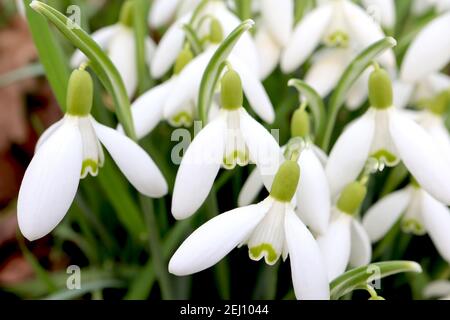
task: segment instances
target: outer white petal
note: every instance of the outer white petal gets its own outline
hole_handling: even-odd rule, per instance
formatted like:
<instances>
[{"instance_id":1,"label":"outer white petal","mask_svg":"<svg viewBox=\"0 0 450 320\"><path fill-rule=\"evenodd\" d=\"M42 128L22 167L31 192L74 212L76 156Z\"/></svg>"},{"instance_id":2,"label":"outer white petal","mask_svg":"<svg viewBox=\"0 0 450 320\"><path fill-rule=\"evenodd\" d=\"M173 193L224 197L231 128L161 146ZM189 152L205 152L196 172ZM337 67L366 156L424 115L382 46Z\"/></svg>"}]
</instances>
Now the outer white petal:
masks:
<instances>
[{"instance_id":1,"label":"outer white petal","mask_svg":"<svg viewBox=\"0 0 450 320\"><path fill-rule=\"evenodd\" d=\"M281 163L282 155L280 147L275 139L260 123L254 120L243 108L239 110L240 114L240 125L242 134L248 148L251 160L255 162L264 180L264 176L274 177Z\"/></svg>"},{"instance_id":2,"label":"outer white petal","mask_svg":"<svg viewBox=\"0 0 450 320\"><path fill-rule=\"evenodd\" d=\"M131 184L141 193L150 197L163 197L168 191L168 187L164 177L149 155L136 143L118 131L105 126L92 119L93 126L98 137L101 142L105 147L119 168Z\"/></svg>"},{"instance_id":3,"label":"outer white petal","mask_svg":"<svg viewBox=\"0 0 450 320\"><path fill-rule=\"evenodd\" d=\"M329 288L325 264L319 246L310 232L292 210L286 212L285 225L285 233L290 259L293 285L297 299L306 300L329 300Z\"/></svg>"},{"instance_id":4,"label":"outer white petal","mask_svg":"<svg viewBox=\"0 0 450 320\"><path fill-rule=\"evenodd\" d=\"M132 104L131 108L136 134L139 140L148 134L156 127L163 117L163 111L164 103L171 91L173 83L173 78L151 89L142 95Z\"/></svg>"},{"instance_id":5,"label":"outer white petal","mask_svg":"<svg viewBox=\"0 0 450 320\"><path fill-rule=\"evenodd\" d=\"M121 27L118 23L113 25L109 26L99 29L90 35L93 39L102 49L106 49L110 41L116 34L120 29ZM71 59L70 65L74 68L78 68L81 64L87 60L87 57L80 50L76 50Z\"/></svg>"},{"instance_id":6,"label":"outer white petal","mask_svg":"<svg viewBox=\"0 0 450 320\"><path fill-rule=\"evenodd\" d=\"M422 205L423 210L422 217L426 229L440 255L448 262L450 263L450 209L425 192L423 192Z\"/></svg>"},{"instance_id":7,"label":"outer white petal","mask_svg":"<svg viewBox=\"0 0 450 320\"><path fill-rule=\"evenodd\" d=\"M170 68L175 62L181 50L182 50L185 38L185 34L182 28L183 24L189 21L191 14L184 16L175 22L166 32L160 41L154 55L151 65L151 70L153 78L161 78Z\"/></svg>"},{"instance_id":8,"label":"outer white petal","mask_svg":"<svg viewBox=\"0 0 450 320\"><path fill-rule=\"evenodd\" d=\"M149 23L150 27L155 28L159 28L167 25L170 21L175 15L178 6L180 1L178 0L156 0L153 4L149 16Z\"/></svg>"},{"instance_id":9,"label":"outer white petal","mask_svg":"<svg viewBox=\"0 0 450 320\"><path fill-rule=\"evenodd\" d=\"M123 26L112 39L109 45L109 56L121 75L129 97L133 96L137 87L137 69L135 49L135 43L133 30Z\"/></svg>"},{"instance_id":10,"label":"outer white petal","mask_svg":"<svg viewBox=\"0 0 450 320\"><path fill-rule=\"evenodd\" d=\"M345 14L347 23L350 31L362 49L385 37L384 33L379 25L360 7L350 1L347 0L342 2L343 7ZM384 65L385 65L391 69L395 68L396 63L394 54L392 50L388 50L377 59Z\"/></svg>"},{"instance_id":11,"label":"outer white petal","mask_svg":"<svg viewBox=\"0 0 450 320\"><path fill-rule=\"evenodd\" d=\"M325 235L317 237L317 242L324 257L328 274L328 278L330 282L343 273L344 273L349 262L351 249L351 224L352 218L346 214L341 214L331 222Z\"/></svg>"},{"instance_id":12,"label":"outer white petal","mask_svg":"<svg viewBox=\"0 0 450 320\"><path fill-rule=\"evenodd\" d=\"M82 164L82 145L81 136L76 123L68 121L55 131L39 149L32 160L25 173L19 193L17 206L19 227L23 235L30 241L38 239L44 236L54 229L67 213L76 194L79 182Z\"/></svg>"},{"instance_id":13,"label":"outer white petal","mask_svg":"<svg viewBox=\"0 0 450 320\"><path fill-rule=\"evenodd\" d=\"M366 231L359 221L353 219L351 229L351 243L350 266L353 267L358 267L366 265L370 263L372 255L372 251L371 242L368 235Z\"/></svg>"},{"instance_id":14,"label":"outer white petal","mask_svg":"<svg viewBox=\"0 0 450 320\"><path fill-rule=\"evenodd\" d=\"M49 127L45 130L39 138L36 144L35 148L35 152L43 145L54 132L64 123L64 118L61 119L54 123Z\"/></svg>"},{"instance_id":15,"label":"outer white petal","mask_svg":"<svg viewBox=\"0 0 450 320\"><path fill-rule=\"evenodd\" d=\"M394 0L363 0L362 2L369 12L376 15L376 17L380 22L383 27L388 28L393 28L395 25L396 17L396 13Z\"/></svg>"},{"instance_id":16,"label":"outer white petal","mask_svg":"<svg viewBox=\"0 0 450 320\"><path fill-rule=\"evenodd\" d=\"M371 72L370 67L363 72L363 73L357 81L353 85L350 89L347 96L346 105L349 110L356 110L361 107L368 95L368 83Z\"/></svg>"},{"instance_id":17,"label":"outer white petal","mask_svg":"<svg viewBox=\"0 0 450 320\"><path fill-rule=\"evenodd\" d=\"M409 83L405 82L404 82L398 79L399 80L394 81L393 84L394 102L394 106L395 106L402 109L408 106L408 104L410 101L413 91L414 87L415 86Z\"/></svg>"},{"instance_id":18,"label":"outer white petal","mask_svg":"<svg viewBox=\"0 0 450 320\"><path fill-rule=\"evenodd\" d=\"M288 44L291 34L294 22L294 5L293 0L280 0L276 1L270 0L261 0L261 9L262 17L264 22L267 26L272 35L278 42L280 46L284 46Z\"/></svg>"},{"instance_id":19,"label":"outer white petal","mask_svg":"<svg viewBox=\"0 0 450 320\"><path fill-rule=\"evenodd\" d=\"M448 35L448 30L450 30L450 12L435 19L424 28L417 36L409 48L403 61L401 72L401 78L405 81L417 81L431 73L441 69L450 61L450 38Z\"/></svg>"},{"instance_id":20,"label":"outer white petal","mask_svg":"<svg viewBox=\"0 0 450 320\"><path fill-rule=\"evenodd\" d=\"M438 145L438 146L441 151L441 152L446 159L447 163L450 163L450 134L444 123L444 119L440 118L436 119L435 118L436 124L429 128L427 130ZM432 117L437 117L434 115L432 115Z\"/></svg>"},{"instance_id":21,"label":"outer white petal","mask_svg":"<svg viewBox=\"0 0 450 320\"><path fill-rule=\"evenodd\" d=\"M257 32L255 38L255 43L258 49L259 57L260 61L261 77L263 79L267 78L275 69L278 64L280 58L281 52L280 48L274 41L264 28L261 27Z\"/></svg>"},{"instance_id":22,"label":"outer white petal","mask_svg":"<svg viewBox=\"0 0 450 320\"><path fill-rule=\"evenodd\" d=\"M363 225L369 236L372 242L378 242L391 228L405 211L411 199L411 190L407 188L392 193L384 197L372 206L363 217Z\"/></svg>"},{"instance_id":23,"label":"outer white petal","mask_svg":"<svg viewBox=\"0 0 450 320\"><path fill-rule=\"evenodd\" d=\"M331 152L326 167L326 172L330 186L331 194L333 198L349 183L354 181L363 169L369 155L370 149L374 134L375 126L374 110L369 109L362 117L356 120L349 125L338 139Z\"/></svg>"},{"instance_id":24,"label":"outer white petal","mask_svg":"<svg viewBox=\"0 0 450 320\"><path fill-rule=\"evenodd\" d=\"M450 204L450 167L446 161L446 158L439 149L436 143L427 132L412 120L402 114L397 113L393 113L390 122L390 129L391 135L400 156L405 165L421 186L433 196L437 199L446 204Z\"/></svg>"},{"instance_id":25,"label":"outer white petal","mask_svg":"<svg viewBox=\"0 0 450 320\"><path fill-rule=\"evenodd\" d=\"M172 200L172 213L176 219L183 219L189 217L199 209L209 193L222 163L225 146L225 136L226 124L222 116L219 116L198 133L187 150L183 158L176 177Z\"/></svg>"},{"instance_id":26,"label":"outer white petal","mask_svg":"<svg viewBox=\"0 0 450 320\"><path fill-rule=\"evenodd\" d=\"M315 155L313 150L309 149L305 149L301 154L299 159L299 163L301 171L301 176L297 192L297 210L303 222L315 232L322 234L326 232L330 217L330 193L327 178L322 165Z\"/></svg>"},{"instance_id":27,"label":"outer white petal","mask_svg":"<svg viewBox=\"0 0 450 320\"><path fill-rule=\"evenodd\" d=\"M450 281L444 280L435 280L437 281L430 282L425 288L424 292L424 296L427 298L439 298L450 295Z\"/></svg>"},{"instance_id":28,"label":"outer white petal","mask_svg":"<svg viewBox=\"0 0 450 320\"><path fill-rule=\"evenodd\" d=\"M179 276L187 275L201 271L210 267L218 262L234 248L245 240L269 210L271 202L266 201L259 204L249 206L235 209L219 215L205 223L187 238L172 257L169 263L169 272Z\"/></svg>"},{"instance_id":29,"label":"outer white petal","mask_svg":"<svg viewBox=\"0 0 450 320\"><path fill-rule=\"evenodd\" d=\"M282 70L286 73L292 72L305 62L305 61L319 44L325 31L329 24L331 19L334 6L331 2L330 4L326 4L308 13L295 28L292 36L282 55L281 66Z\"/></svg>"},{"instance_id":30,"label":"outer white petal","mask_svg":"<svg viewBox=\"0 0 450 320\"><path fill-rule=\"evenodd\" d=\"M255 168L250 174L243 186L239 194L238 199L238 206L245 206L251 204L257 197L260 192L264 186L260 172Z\"/></svg>"},{"instance_id":31,"label":"outer white petal","mask_svg":"<svg viewBox=\"0 0 450 320\"><path fill-rule=\"evenodd\" d=\"M313 62L305 77L305 81L311 86L323 97L327 96L336 85L348 63L349 55L348 57L349 51L342 49L323 49L314 57Z\"/></svg>"},{"instance_id":32,"label":"outer white petal","mask_svg":"<svg viewBox=\"0 0 450 320\"><path fill-rule=\"evenodd\" d=\"M261 119L268 123L272 123L275 119L275 114L273 106L267 93L264 87L258 77L258 75L251 71L242 61L232 54L229 59L233 67L239 74L241 78L243 90L247 99L249 103L252 108Z\"/></svg>"}]
</instances>

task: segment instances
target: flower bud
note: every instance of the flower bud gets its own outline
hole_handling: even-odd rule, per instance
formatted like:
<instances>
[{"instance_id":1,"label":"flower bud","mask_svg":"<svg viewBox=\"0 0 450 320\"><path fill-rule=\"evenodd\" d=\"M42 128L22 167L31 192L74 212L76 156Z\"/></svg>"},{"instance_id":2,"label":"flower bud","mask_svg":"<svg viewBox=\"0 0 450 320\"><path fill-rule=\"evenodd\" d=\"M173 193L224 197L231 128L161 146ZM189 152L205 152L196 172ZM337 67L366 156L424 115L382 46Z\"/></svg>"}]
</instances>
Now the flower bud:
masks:
<instances>
[{"instance_id":1,"label":"flower bud","mask_svg":"<svg viewBox=\"0 0 450 320\"><path fill-rule=\"evenodd\" d=\"M371 104L374 108L381 109L385 109L391 107L393 103L393 95L392 84L389 75L384 69L376 68L371 74L369 80L369 99Z\"/></svg>"},{"instance_id":2,"label":"flower bud","mask_svg":"<svg viewBox=\"0 0 450 320\"><path fill-rule=\"evenodd\" d=\"M433 113L437 115L442 115L446 113L447 112L450 101L450 91L446 90L447 91L443 91L437 95L434 99L432 99L429 106L429 110Z\"/></svg>"},{"instance_id":3,"label":"flower bud","mask_svg":"<svg viewBox=\"0 0 450 320\"><path fill-rule=\"evenodd\" d=\"M290 160L286 160L280 167L277 172L274 179L271 190L270 195L277 200L281 202L290 202L295 194L297 189L300 177L300 168L297 162Z\"/></svg>"},{"instance_id":4,"label":"flower bud","mask_svg":"<svg viewBox=\"0 0 450 320\"><path fill-rule=\"evenodd\" d=\"M120 17L119 20L122 25L129 27L133 27L134 11L133 13L134 7L134 1L132 0L127 0L122 6L120 13Z\"/></svg>"},{"instance_id":5,"label":"flower bud","mask_svg":"<svg viewBox=\"0 0 450 320\"><path fill-rule=\"evenodd\" d=\"M358 182L352 182L345 187L341 193L337 203L337 208L342 212L347 214L352 215L356 212L361 205L366 195L367 189L362 183Z\"/></svg>"},{"instance_id":6,"label":"flower bud","mask_svg":"<svg viewBox=\"0 0 450 320\"><path fill-rule=\"evenodd\" d=\"M210 30L209 39L211 43L218 44L222 42L223 40L223 29L220 23L217 19L212 19L210 25Z\"/></svg>"},{"instance_id":7,"label":"flower bud","mask_svg":"<svg viewBox=\"0 0 450 320\"><path fill-rule=\"evenodd\" d=\"M178 56L174 66L174 74L177 75L184 69L186 65L187 65L192 61L194 57L192 52L189 47L190 46L185 46Z\"/></svg>"},{"instance_id":8,"label":"flower bud","mask_svg":"<svg viewBox=\"0 0 450 320\"><path fill-rule=\"evenodd\" d=\"M93 82L91 77L89 73L84 70L78 69L73 71L70 77L68 85L67 94L67 113L71 115L80 116L85 116L89 115L92 107L93 97Z\"/></svg>"},{"instance_id":9,"label":"flower bud","mask_svg":"<svg viewBox=\"0 0 450 320\"><path fill-rule=\"evenodd\" d=\"M229 110L234 110L242 107L243 103L243 96L242 85L240 77L238 73L232 69L228 69L222 78L221 83L221 97L222 107Z\"/></svg>"},{"instance_id":10,"label":"flower bud","mask_svg":"<svg viewBox=\"0 0 450 320\"><path fill-rule=\"evenodd\" d=\"M308 136L310 132L310 122L309 115L306 111L301 109L297 109L294 113L291 120L291 137L299 137L304 138Z\"/></svg>"}]
</instances>

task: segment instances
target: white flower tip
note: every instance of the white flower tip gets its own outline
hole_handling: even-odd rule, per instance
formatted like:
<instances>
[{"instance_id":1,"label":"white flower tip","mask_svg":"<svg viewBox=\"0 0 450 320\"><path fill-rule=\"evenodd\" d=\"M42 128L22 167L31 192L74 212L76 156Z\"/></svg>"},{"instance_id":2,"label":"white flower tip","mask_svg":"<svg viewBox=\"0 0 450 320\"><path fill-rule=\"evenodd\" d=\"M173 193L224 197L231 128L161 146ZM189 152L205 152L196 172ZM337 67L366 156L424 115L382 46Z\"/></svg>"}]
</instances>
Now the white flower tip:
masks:
<instances>
[{"instance_id":1,"label":"white flower tip","mask_svg":"<svg viewBox=\"0 0 450 320\"><path fill-rule=\"evenodd\" d=\"M172 197L172 207L171 211L173 216L176 220L183 220L189 218L195 212L190 212L184 207L180 205L173 201L174 197Z\"/></svg>"},{"instance_id":2,"label":"white flower tip","mask_svg":"<svg viewBox=\"0 0 450 320\"><path fill-rule=\"evenodd\" d=\"M190 273L185 270L185 268L183 268L183 263L178 260L180 260L177 255L177 253L175 253L173 257L171 259L169 263L168 268L169 273L170 273L177 276L186 276L190 274Z\"/></svg>"},{"instance_id":3,"label":"white flower tip","mask_svg":"<svg viewBox=\"0 0 450 320\"><path fill-rule=\"evenodd\" d=\"M255 24L255 23L252 19L248 19L246 20L242 23L246 26L245 27L247 30L252 28Z\"/></svg>"},{"instance_id":4,"label":"white flower tip","mask_svg":"<svg viewBox=\"0 0 450 320\"><path fill-rule=\"evenodd\" d=\"M421 265L416 262L410 261L412 262L408 262L409 266L410 266L410 270L411 272L422 273L423 271Z\"/></svg>"},{"instance_id":5,"label":"white flower tip","mask_svg":"<svg viewBox=\"0 0 450 320\"><path fill-rule=\"evenodd\" d=\"M47 235L52 230L44 230L36 228L36 226L28 221L28 220L19 218L23 215L18 214L18 222L19 228L22 234L26 239L30 241L34 241L39 239Z\"/></svg>"},{"instance_id":6,"label":"white flower tip","mask_svg":"<svg viewBox=\"0 0 450 320\"><path fill-rule=\"evenodd\" d=\"M30 3L30 7L36 10L40 5L41 4L40 1L34 0Z\"/></svg>"},{"instance_id":7,"label":"white flower tip","mask_svg":"<svg viewBox=\"0 0 450 320\"><path fill-rule=\"evenodd\" d=\"M395 47L397 44L397 40L395 38L391 37L387 37L388 42L393 46L391 47Z\"/></svg>"}]
</instances>

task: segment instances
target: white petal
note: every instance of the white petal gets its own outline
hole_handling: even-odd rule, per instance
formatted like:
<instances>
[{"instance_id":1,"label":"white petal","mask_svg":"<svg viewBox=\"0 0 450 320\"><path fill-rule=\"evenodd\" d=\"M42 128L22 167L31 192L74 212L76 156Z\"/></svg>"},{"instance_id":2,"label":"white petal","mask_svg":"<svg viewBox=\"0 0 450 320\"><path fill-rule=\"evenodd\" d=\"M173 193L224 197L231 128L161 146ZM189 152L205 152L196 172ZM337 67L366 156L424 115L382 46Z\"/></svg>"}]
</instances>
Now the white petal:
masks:
<instances>
[{"instance_id":1,"label":"white petal","mask_svg":"<svg viewBox=\"0 0 450 320\"><path fill-rule=\"evenodd\" d=\"M116 33L120 30L121 27L118 23L113 25L98 29L98 30L91 34L92 39L103 49L106 49L110 41ZM78 68L81 64L87 60L87 58L81 50L76 50L71 59L70 65L74 68Z\"/></svg>"},{"instance_id":2,"label":"white petal","mask_svg":"<svg viewBox=\"0 0 450 320\"><path fill-rule=\"evenodd\" d=\"M80 132L75 122L66 121L66 123L56 130L39 149L32 160L25 173L19 193L17 206L19 227L23 235L30 241L38 239L46 235L56 227L68 211L75 196L79 182L82 164L82 144Z\"/></svg>"},{"instance_id":3,"label":"white petal","mask_svg":"<svg viewBox=\"0 0 450 320\"><path fill-rule=\"evenodd\" d=\"M199 209L209 193L222 163L225 146L225 134L226 124L223 117L219 116L199 132L188 148L183 158L177 173L172 200L172 213L176 219L183 219L189 217Z\"/></svg>"},{"instance_id":4,"label":"white petal","mask_svg":"<svg viewBox=\"0 0 450 320\"><path fill-rule=\"evenodd\" d=\"M391 28L395 27L396 13L394 0L362 0L363 4L372 15L375 15L375 18L380 22L383 27L387 28Z\"/></svg>"},{"instance_id":5,"label":"white petal","mask_svg":"<svg viewBox=\"0 0 450 320\"><path fill-rule=\"evenodd\" d=\"M294 21L294 5L293 0L280 0L276 1L270 0L262 0L260 6L261 4L261 9L262 17L264 22L267 26L272 35L278 42L280 46L284 46L288 44L292 30Z\"/></svg>"},{"instance_id":6,"label":"white petal","mask_svg":"<svg viewBox=\"0 0 450 320\"><path fill-rule=\"evenodd\" d=\"M169 24L170 20L174 17L175 13L176 13L177 7L180 1L178 0L157 0L153 2L153 4L149 16L149 23L150 27L155 28L159 28Z\"/></svg>"},{"instance_id":7,"label":"white petal","mask_svg":"<svg viewBox=\"0 0 450 320\"><path fill-rule=\"evenodd\" d=\"M402 64L401 75L402 80L407 81L417 81L431 73L438 71L444 67L450 61L450 38L448 35L448 30L450 30L450 12L435 19L424 28L417 36L410 46L405 56Z\"/></svg>"},{"instance_id":8,"label":"white petal","mask_svg":"<svg viewBox=\"0 0 450 320\"><path fill-rule=\"evenodd\" d=\"M440 298L445 296L450 295L450 281L446 280L438 280L431 282L425 287L424 294L425 298Z\"/></svg>"},{"instance_id":9,"label":"white petal","mask_svg":"<svg viewBox=\"0 0 450 320\"><path fill-rule=\"evenodd\" d=\"M170 68L175 62L177 58L183 47L184 42L185 38L185 34L182 28L183 24L188 22L191 16L190 14L181 18L170 27L166 32L160 41L154 55L151 65L151 70L153 78L161 78Z\"/></svg>"},{"instance_id":10,"label":"white petal","mask_svg":"<svg viewBox=\"0 0 450 320\"><path fill-rule=\"evenodd\" d=\"M142 95L132 104L131 109L136 134L139 139L143 138L153 130L163 118L163 109L164 103L171 91L173 83L173 80L169 80L159 85L154 87Z\"/></svg>"},{"instance_id":11,"label":"white petal","mask_svg":"<svg viewBox=\"0 0 450 320\"><path fill-rule=\"evenodd\" d=\"M341 214L331 222L326 233L324 235L317 237L317 242L324 257L328 274L328 278L330 282L345 272L345 270L349 262L351 247L351 224L352 218L346 214Z\"/></svg>"},{"instance_id":12,"label":"white petal","mask_svg":"<svg viewBox=\"0 0 450 320\"><path fill-rule=\"evenodd\" d=\"M414 87L415 86L411 84L400 80L393 81L394 106L401 109L407 107L412 95Z\"/></svg>"},{"instance_id":13,"label":"white petal","mask_svg":"<svg viewBox=\"0 0 450 320\"><path fill-rule=\"evenodd\" d=\"M64 118L61 119L54 123L49 127L45 130L39 138L36 144L35 148L35 152L39 149L50 136L64 123Z\"/></svg>"},{"instance_id":14,"label":"white petal","mask_svg":"<svg viewBox=\"0 0 450 320\"><path fill-rule=\"evenodd\" d=\"M346 105L348 109L352 111L359 109L366 99L368 95L368 83L371 72L371 68L367 68L360 77L353 85L350 89L347 95Z\"/></svg>"},{"instance_id":15,"label":"white petal","mask_svg":"<svg viewBox=\"0 0 450 320\"><path fill-rule=\"evenodd\" d=\"M397 113L393 113L390 122L390 131L394 142L400 156L405 165L421 186L433 196L439 200L446 204L450 204L450 167L446 161L446 159L440 151L436 143L426 131L413 121L403 114Z\"/></svg>"},{"instance_id":16,"label":"white petal","mask_svg":"<svg viewBox=\"0 0 450 320\"><path fill-rule=\"evenodd\" d=\"M314 231L321 234L325 232L329 222L330 216L330 193L327 178L325 174L324 169L312 150L311 149L307 149L301 152L299 160L300 170L300 180L297 192L297 210L303 222Z\"/></svg>"},{"instance_id":17,"label":"white petal","mask_svg":"<svg viewBox=\"0 0 450 320\"><path fill-rule=\"evenodd\" d=\"M323 97L327 96L335 86L340 78L348 63L349 56L348 55L348 51L344 49L336 49L322 49L313 59L312 64L305 77L305 81L311 86Z\"/></svg>"},{"instance_id":18,"label":"white petal","mask_svg":"<svg viewBox=\"0 0 450 320\"><path fill-rule=\"evenodd\" d=\"M172 257L169 263L169 272L179 276L187 275L201 271L210 267L218 262L234 248L240 243L244 241L266 214L269 208L270 203L266 201L259 204L249 206L235 209L219 215L204 224L188 237L178 249Z\"/></svg>"},{"instance_id":19,"label":"white petal","mask_svg":"<svg viewBox=\"0 0 450 320\"><path fill-rule=\"evenodd\" d=\"M269 97L264 87L260 81L257 75L253 72L239 59L234 55L230 55L229 60L234 68L239 74L241 78L243 90L248 101L250 105L257 115L267 123L272 123L275 119L275 112Z\"/></svg>"},{"instance_id":20,"label":"white petal","mask_svg":"<svg viewBox=\"0 0 450 320\"><path fill-rule=\"evenodd\" d=\"M93 126L100 141L105 147L119 168L131 184L141 193L150 197L163 197L168 191L168 187L164 177L149 155L135 142L116 130L112 129L101 124L92 119Z\"/></svg>"},{"instance_id":21,"label":"white petal","mask_svg":"<svg viewBox=\"0 0 450 320\"><path fill-rule=\"evenodd\" d=\"M354 268L370 264L371 259L372 255L372 251L371 242L368 235L366 231L359 221L353 219L351 229L351 247L350 262L350 266Z\"/></svg>"},{"instance_id":22,"label":"white petal","mask_svg":"<svg viewBox=\"0 0 450 320\"><path fill-rule=\"evenodd\" d=\"M317 243L312 235L306 227L296 215L293 211L286 212L285 227L286 240L290 258L293 285L297 299L306 300L329 300L329 288L325 264L321 253Z\"/></svg>"},{"instance_id":23,"label":"white petal","mask_svg":"<svg viewBox=\"0 0 450 320\"><path fill-rule=\"evenodd\" d=\"M437 122L434 125L427 129L427 130L438 145L439 149L440 149L442 154L446 159L447 163L450 163L450 134L448 130L445 125L444 119L439 116L439 118L432 114L432 117L436 117L435 121Z\"/></svg>"},{"instance_id":24,"label":"white petal","mask_svg":"<svg viewBox=\"0 0 450 320\"><path fill-rule=\"evenodd\" d=\"M238 206L245 206L251 204L257 197L260 192L264 186L261 175L257 169L254 169L250 174L243 186L239 194L238 199Z\"/></svg>"},{"instance_id":25,"label":"white petal","mask_svg":"<svg viewBox=\"0 0 450 320\"><path fill-rule=\"evenodd\" d=\"M338 139L331 152L326 167L326 172L330 185L331 194L333 198L349 183L354 181L361 172L368 158L375 129L375 124L374 111L369 109L363 116L350 124L348 126Z\"/></svg>"},{"instance_id":26,"label":"white petal","mask_svg":"<svg viewBox=\"0 0 450 320\"><path fill-rule=\"evenodd\" d=\"M281 67L284 73L288 73L292 72L305 62L305 61L319 44L324 33L331 19L333 10L333 4L331 3L322 6L308 13L296 27L290 40L282 56Z\"/></svg>"},{"instance_id":27,"label":"white petal","mask_svg":"<svg viewBox=\"0 0 450 320\"><path fill-rule=\"evenodd\" d=\"M133 96L137 87L137 69L135 49L135 43L133 30L123 26L112 38L108 48L109 50L109 57L118 70L122 78L129 97Z\"/></svg>"},{"instance_id":28,"label":"white petal","mask_svg":"<svg viewBox=\"0 0 450 320\"><path fill-rule=\"evenodd\" d=\"M242 135L248 148L251 160L255 162L264 180L266 175L272 177L276 174L282 159L282 155L280 147L275 139L260 123L254 120L243 108L239 110L240 114L240 124Z\"/></svg>"},{"instance_id":29,"label":"white petal","mask_svg":"<svg viewBox=\"0 0 450 320\"><path fill-rule=\"evenodd\" d=\"M156 50L156 45L154 41L149 37L148 36L145 40L146 62L149 67L150 67ZM150 71L151 73L151 70Z\"/></svg>"},{"instance_id":30,"label":"white petal","mask_svg":"<svg viewBox=\"0 0 450 320\"><path fill-rule=\"evenodd\" d=\"M281 54L281 50L279 46L278 46L267 32L267 31L262 28L260 28L256 34L255 39L255 43L258 49L259 56L260 62L261 73L261 78L264 79L268 77L275 69L278 64Z\"/></svg>"},{"instance_id":31,"label":"white petal","mask_svg":"<svg viewBox=\"0 0 450 320\"><path fill-rule=\"evenodd\" d=\"M392 193L384 197L372 206L363 217L363 225L369 236L372 242L378 242L388 232L405 211L411 199L411 190L407 188Z\"/></svg>"},{"instance_id":32,"label":"white petal","mask_svg":"<svg viewBox=\"0 0 450 320\"><path fill-rule=\"evenodd\" d=\"M446 261L450 263L450 210L446 206L439 202L424 191L422 204L423 208L422 218L426 229L436 248L440 254Z\"/></svg>"}]
</instances>

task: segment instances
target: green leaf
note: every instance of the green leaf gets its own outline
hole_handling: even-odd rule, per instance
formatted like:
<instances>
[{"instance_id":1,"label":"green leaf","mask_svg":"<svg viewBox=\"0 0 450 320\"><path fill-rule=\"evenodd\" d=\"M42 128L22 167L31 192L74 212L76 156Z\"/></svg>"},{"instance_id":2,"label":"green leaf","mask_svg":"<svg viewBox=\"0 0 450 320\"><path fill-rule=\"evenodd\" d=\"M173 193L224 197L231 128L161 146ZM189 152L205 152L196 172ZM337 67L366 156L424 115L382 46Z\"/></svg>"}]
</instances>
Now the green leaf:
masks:
<instances>
[{"instance_id":1,"label":"green leaf","mask_svg":"<svg viewBox=\"0 0 450 320\"><path fill-rule=\"evenodd\" d=\"M45 71L41 63L33 63L35 64L30 64L20 68L16 69L4 74L0 75L0 88L8 86L16 82L44 75Z\"/></svg>"},{"instance_id":2,"label":"green leaf","mask_svg":"<svg viewBox=\"0 0 450 320\"><path fill-rule=\"evenodd\" d=\"M130 102L122 79L117 69L108 57L93 39L76 24L58 11L51 7L39 1L34 0L31 5L32 8L44 16L57 27L60 32L76 47L82 51L90 59L90 65L108 91L113 97L115 104L117 116L127 135L136 140L135 132L130 109Z\"/></svg>"},{"instance_id":3,"label":"green leaf","mask_svg":"<svg viewBox=\"0 0 450 320\"><path fill-rule=\"evenodd\" d=\"M199 113L202 121L205 125L209 108L212 102L216 86L227 59L232 50L237 42L244 33L254 26L254 22L250 19L243 22L231 32L225 40L220 45L215 52L206 68L201 81L198 100L199 106Z\"/></svg>"},{"instance_id":4,"label":"green leaf","mask_svg":"<svg viewBox=\"0 0 450 320\"><path fill-rule=\"evenodd\" d=\"M322 139L317 135L324 131L326 121L326 117L324 104L322 99L318 93L310 86L302 80L294 79L288 80L288 85L294 87L298 90L300 94L304 96L308 104L312 111L314 119L315 128L316 136L316 140Z\"/></svg>"},{"instance_id":5,"label":"green leaf","mask_svg":"<svg viewBox=\"0 0 450 320\"><path fill-rule=\"evenodd\" d=\"M385 262L374 263L348 271L331 282L330 287L330 297L332 300L336 300L352 291L361 287L364 287L376 280L392 275L404 272L414 272L418 273L422 272L422 268L418 263L411 261L389 261Z\"/></svg>"},{"instance_id":6,"label":"green leaf","mask_svg":"<svg viewBox=\"0 0 450 320\"><path fill-rule=\"evenodd\" d=\"M330 99L329 112L329 116L324 134L320 134L323 138L320 144L323 150L328 151L331 139L331 137L335 124L337 116L346 99L347 93L355 82L372 62L376 58L385 51L395 46L397 41L391 37L387 37L376 42L367 48L354 59L346 69L339 81Z\"/></svg>"},{"instance_id":7,"label":"green leaf","mask_svg":"<svg viewBox=\"0 0 450 320\"><path fill-rule=\"evenodd\" d=\"M195 31L194 30L189 24L186 24L182 26L186 36L186 38L189 43L194 55L199 55L203 50L201 42L198 38Z\"/></svg>"},{"instance_id":8,"label":"green leaf","mask_svg":"<svg viewBox=\"0 0 450 320\"><path fill-rule=\"evenodd\" d=\"M60 107L64 112L66 103L66 96L68 81L70 75L66 57L60 45L56 40L45 19L45 18L33 11L29 5L32 0L24 0L27 18L33 40L37 49L40 61L45 71L46 76L53 91Z\"/></svg>"}]
</instances>

